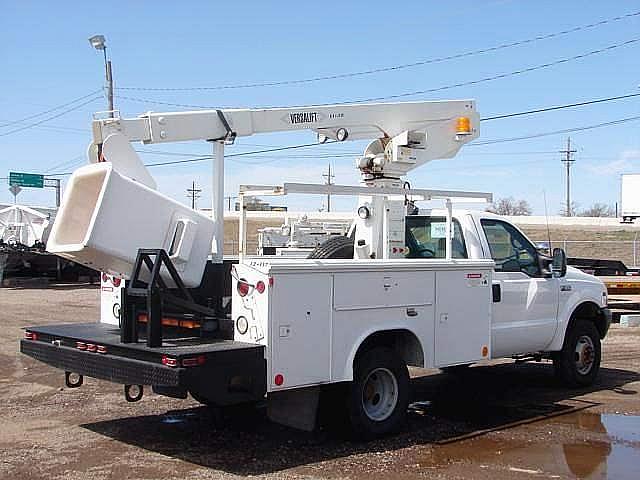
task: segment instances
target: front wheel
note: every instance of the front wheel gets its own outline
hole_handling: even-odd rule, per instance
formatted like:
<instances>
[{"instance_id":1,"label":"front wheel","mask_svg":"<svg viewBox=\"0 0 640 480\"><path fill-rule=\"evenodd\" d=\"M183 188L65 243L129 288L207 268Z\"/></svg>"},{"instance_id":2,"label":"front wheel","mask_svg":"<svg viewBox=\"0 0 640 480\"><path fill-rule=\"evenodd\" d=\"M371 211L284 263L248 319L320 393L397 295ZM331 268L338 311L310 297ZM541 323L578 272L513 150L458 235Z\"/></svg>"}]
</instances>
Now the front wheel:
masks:
<instances>
[{"instance_id":1,"label":"front wheel","mask_svg":"<svg viewBox=\"0 0 640 480\"><path fill-rule=\"evenodd\" d=\"M357 359L355 364L354 379L350 386L348 397L348 409L350 422L355 434L362 438L371 438L387 434L399 429L405 420L409 397L409 375L405 363L391 350L387 348L373 348Z\"/></svg>"},{"instance_id":2,"label":"front wheel","mask_svg":"<svg viewBox=\"0 0 640 480\"><path fill-rule=\"evenodd\" d=\"M574 323L566 334L562 350L556 353L553 359L554 366L557 377L565 384L570 387L578 387L589 386L594 382L599 370L601 359L601 346L599 333L593 322L587 320L579 319Z\"/></svg>"}]
</instances>

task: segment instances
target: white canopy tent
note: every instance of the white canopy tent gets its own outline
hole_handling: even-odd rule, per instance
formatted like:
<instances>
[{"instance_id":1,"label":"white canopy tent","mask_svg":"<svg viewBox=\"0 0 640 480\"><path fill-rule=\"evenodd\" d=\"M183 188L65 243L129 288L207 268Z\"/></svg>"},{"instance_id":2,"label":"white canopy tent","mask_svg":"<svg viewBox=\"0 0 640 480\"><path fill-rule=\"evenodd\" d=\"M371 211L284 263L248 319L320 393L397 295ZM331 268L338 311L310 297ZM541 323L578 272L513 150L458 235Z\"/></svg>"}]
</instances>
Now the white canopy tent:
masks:
<instances>
[{"instance_id":1,"label":"white canopy tent","mask_svg":"<svg viewBox=\"0 0 640 480\"><path fill-rule=\"evenodd\" d=\"M19 243L31 247L37 242L42 242L44 232L49 224L49 220L47 215L25 206L17 205L13 205L0 210L0 239L7 243Z\"/></svg>"}]
</instances>

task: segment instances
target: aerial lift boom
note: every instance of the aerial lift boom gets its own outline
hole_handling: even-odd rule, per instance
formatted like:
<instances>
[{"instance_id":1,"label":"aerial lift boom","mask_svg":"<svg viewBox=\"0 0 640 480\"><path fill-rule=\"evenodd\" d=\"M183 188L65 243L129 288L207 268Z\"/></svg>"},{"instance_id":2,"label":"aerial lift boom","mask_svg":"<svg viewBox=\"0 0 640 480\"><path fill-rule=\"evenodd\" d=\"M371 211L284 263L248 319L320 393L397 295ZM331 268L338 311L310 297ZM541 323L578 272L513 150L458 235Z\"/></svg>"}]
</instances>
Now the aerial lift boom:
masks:
<instances>
[{"instance_id":1,"label":"aerial lift boom","mask_svg":"<svg viewBox=\"0 0 640 480\"><path fill-rule=\"evenodd\" d=\"M213 236L213 260L221 262L223 253L224 145L233 143L236 138L261 133L290 131L306 129L317 133L319 142L372 139L362 157L355 162L365 184L381 188L403 187L402 177L410 171L434 159L453 157L462 146L478 136L479 118L472 100L332 105L261 109L220 109L196 111L160 113L149 112L136 118L106 118L93 120L93 142L88 149L91 163L111 162L111 167L96 165L80 168L69 182L78 196L90 179L80 181L81 176L93 174L89 169L112 168L110 175L127 187L131 209L127 214L129 225L136 220L136 188L150 198L156 184L131 146L131 141L146 144L199 140L214 142L214 151L212 223L207 225L206 219L185 213L181 206L155 191L158 205L171 204L167 211L174 219L163 237L162 247L178 246L173 258L182 272L189 270L189 263L202 263L202 254L193 256L197 238ZM139 236L118 250L93 246L89 259L82 256L89 245L90 230L94 226L98 209L86 213L87 228L74 237L74 243L64 241L65 212L81 202L69 187L48 246L51 251L128 277L137 248L147 240ZM361 258L388 258L392 248L404 243L398 232L404 231L404 205L402 201L377 196L360 198L372 215L359 220L356 239ZM118 269L109 268L110 257L118 265ZM103 184L100 198L109 190ZM191 217L180 224L181 215ZM131 229L123 225L123 232L129 231L132 236ZM171 214L176 208L184 213Z\"/></svg>"}]
</instances>

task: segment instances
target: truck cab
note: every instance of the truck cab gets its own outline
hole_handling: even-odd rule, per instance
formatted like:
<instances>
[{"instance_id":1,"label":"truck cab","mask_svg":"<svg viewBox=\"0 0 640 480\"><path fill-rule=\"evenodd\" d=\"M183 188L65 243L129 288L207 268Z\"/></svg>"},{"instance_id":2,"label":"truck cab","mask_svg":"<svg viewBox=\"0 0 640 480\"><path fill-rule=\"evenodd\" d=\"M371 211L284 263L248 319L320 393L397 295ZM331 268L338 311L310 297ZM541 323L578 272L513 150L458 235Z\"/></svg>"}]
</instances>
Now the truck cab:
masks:
<instances>
[{"instance_id":1,"label":"truck cab","mask_svg":"<svg viewBox=\"0 0 640 480\"><path fill-rule=\"evenodd\" d=\"M453 210L452 258L492 259L495 264L493 275L492 340L492 357L496 358L556 351L561 350L567 329L572 320L583 315L591 320L603 339L611 321L607 309L607 290L602 281L573 267L565 267L554 273L553 268L553 258L535 246L519 228L505 218L488 212L460 210ZM406 243L409 248L407 258L445 258L445 212L441 210L422 210L416 215L406 216Z\"/></svg>"}]
</instances>

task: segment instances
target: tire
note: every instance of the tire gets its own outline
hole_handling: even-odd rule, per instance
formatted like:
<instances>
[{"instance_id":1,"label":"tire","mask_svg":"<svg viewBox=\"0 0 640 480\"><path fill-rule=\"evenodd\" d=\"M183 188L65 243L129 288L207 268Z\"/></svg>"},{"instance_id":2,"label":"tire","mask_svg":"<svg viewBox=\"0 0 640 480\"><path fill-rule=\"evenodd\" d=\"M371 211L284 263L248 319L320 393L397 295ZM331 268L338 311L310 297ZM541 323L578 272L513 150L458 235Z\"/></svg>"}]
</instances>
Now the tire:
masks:
<instances>
[{"instance_id":1,"label":"tire","mask_svg":"<svg viewBox=\"0 0 640 480\"><path fill-rule=\"evenodd\" d=\"M333 236L318 246L308 255L307 259L353 259L354 251L354 242L351 238L340 235L338 236Z\"/></svg>"},{"instance_id":2,"label":"tire","mask_svg":"<svg viewBox=\"0 0 640 480\"><path fill-rule=\"evenodd\" d=\"M347 409L352 430L357 438L368 439L388 434L398 430L405 422L409 398L409 374L405 364L390 348L376 347L366 352L355 361L354 379L351 383L347 395Z\"/></svg>"},{"instance_id":3,"label":"tire","mask_svg":"<svg viewBox=\"0 0 640 480\"><path fill-rule=\"evenodd\" d=\"M589 386L594 382L598 374L601 360L601 346L599 333L594 323L588 320L578 319L572 325L566 334L562 350L554 355L553 360L556 376L567 386L572 388Z\"/></svg>"}]
</instances>

